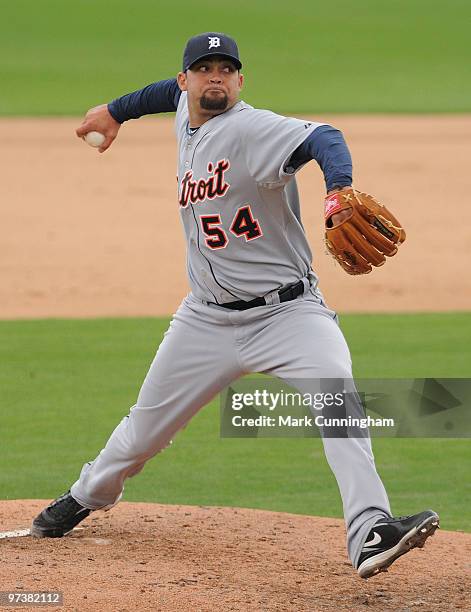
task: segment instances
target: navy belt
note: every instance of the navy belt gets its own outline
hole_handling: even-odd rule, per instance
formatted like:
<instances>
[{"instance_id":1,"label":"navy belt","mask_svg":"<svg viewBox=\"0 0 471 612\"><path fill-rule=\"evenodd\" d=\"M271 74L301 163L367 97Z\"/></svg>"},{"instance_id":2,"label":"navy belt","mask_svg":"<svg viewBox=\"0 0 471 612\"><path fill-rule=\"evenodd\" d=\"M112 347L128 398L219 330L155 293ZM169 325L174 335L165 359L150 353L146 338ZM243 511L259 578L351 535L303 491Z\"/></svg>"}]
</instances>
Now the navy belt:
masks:
<instances>
[{"instance_id":1,"label":"navy belt","mask_svg":"<svg viewBox=\"0 0 471 612\"><path fill-rule=\"evenodd\" d=\"M305 288L303 280L286 285L278 291L279 301L281 303L293 300L304 292ZM246 310L254 307L263 306L268 303L264 297L258 297L250 301L246 301L240 300L218 305L233 310Z\"/></svg>"}]
</instances>

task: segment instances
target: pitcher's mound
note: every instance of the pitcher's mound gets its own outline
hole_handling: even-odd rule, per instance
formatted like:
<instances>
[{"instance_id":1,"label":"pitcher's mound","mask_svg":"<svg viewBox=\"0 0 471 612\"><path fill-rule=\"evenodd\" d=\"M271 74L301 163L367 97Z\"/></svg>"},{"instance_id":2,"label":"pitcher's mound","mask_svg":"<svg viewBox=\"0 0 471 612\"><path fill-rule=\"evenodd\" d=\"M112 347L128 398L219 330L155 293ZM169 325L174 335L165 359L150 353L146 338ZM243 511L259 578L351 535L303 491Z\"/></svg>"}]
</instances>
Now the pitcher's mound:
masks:
<instances>
[{"instance_id":1,"label":"pitcher's mound","mask_svg":"<svg viewBox=\"0 0 471 612\"><path fill-rule=\"evenodd\" d=\"M444 611L470 608L471 534L440 531L427 542L423 550L413 550L394 564L388 572L364 582L353 569L346 556L344 524L341 520L235 508L177 506L137 503L122 503L108 513L93 513L71 534L61 539L35 539L28 537L0 538L1 559L0 582L2 591L62 591L65 610L108 611L269 611L378 610ZM0 501L0 531L28 529L31 520L48 502L38 500Z\"/></svg>"}]
</instances>

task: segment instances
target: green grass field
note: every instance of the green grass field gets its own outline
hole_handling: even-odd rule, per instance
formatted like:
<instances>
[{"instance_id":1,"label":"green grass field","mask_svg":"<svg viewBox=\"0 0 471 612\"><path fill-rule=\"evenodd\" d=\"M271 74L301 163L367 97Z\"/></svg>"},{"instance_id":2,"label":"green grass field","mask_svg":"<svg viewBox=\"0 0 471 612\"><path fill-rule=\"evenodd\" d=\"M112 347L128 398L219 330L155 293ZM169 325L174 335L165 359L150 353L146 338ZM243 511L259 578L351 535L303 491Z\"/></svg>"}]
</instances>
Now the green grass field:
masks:
<instances>
[{"instance_id":1,"label":"green grass field","mask_svg":"<svg viewBox=\"0 0 471 612\"><path fill-rule=\"evenodd\" d=\"M471 20L471 4L465 0L451 0L444 5L437 0L355 0L331 0L300 0L290 5L283 1L241 0L237 3L215 3L209 0L182 0L178 3L158 2L154 0L83 0L74 3L57 0L0 0L0 115L80 115L91 106L101 103L153 81L174 76L180 68L183 46L189 36L210 30L227 32L238 40L246 78L244 97L251 104L284 113L333 112L469 112L471 108L471 81L468 77L471 54L468 25Z\"/></svg>"},{"instance_id":2,"label":"green grass field","mask_svg":"<svg viewBox=\"0 0 471 612\"><path fill-rule=\"evenodd\" d=\"M0 498L53 498L66 489L77 476L82 463L95 457L112 430L133 403L168 321L168 319L125 319L13 321L0 321L0 368L1 410ZM218 403L216 399L195 417L186 429L179 433L171 447L149 463L139 476L128 481L124 499L174 503L239 506L338 517L342 515L337 486L325 460L319 439L220 439ZM418 315L346 315L341 318L342 327L351 347L356 377L469 377L471 313ZM468 510L470 449L468 440L440 439L377 439L374 445L378 468L389 492L394 513L403 514L431 506L442 513L444 528L471 531L471 520Z\"/></svg>"}]
</instances>

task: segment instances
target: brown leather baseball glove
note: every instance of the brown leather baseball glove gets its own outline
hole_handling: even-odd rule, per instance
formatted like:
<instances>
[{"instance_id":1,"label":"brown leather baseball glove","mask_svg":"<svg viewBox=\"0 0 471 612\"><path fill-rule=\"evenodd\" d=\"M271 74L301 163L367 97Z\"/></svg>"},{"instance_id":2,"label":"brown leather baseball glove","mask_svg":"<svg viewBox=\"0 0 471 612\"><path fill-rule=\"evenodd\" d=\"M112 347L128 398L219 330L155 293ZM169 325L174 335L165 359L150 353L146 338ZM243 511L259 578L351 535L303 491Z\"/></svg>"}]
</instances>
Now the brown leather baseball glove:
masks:
<instances>
[{"instance_id":1,"label":"brown leather baseball glove","mask_svg":"<svg viewBox=\"0 0 471 612\"><path fill-rule=\"evenodd\" d=\"M373 266L382 266L386 261L385 256L391 257L397 253L399 244L405 241L406 235L399 222L389 210L370 195L358 191L352 188L347 188L328 195L325 200L325 240L328 250L346 272L353 275L370 273ZM331 218L335 214L343 210L350 211L349 215L338 224L334 225Z\"/></svg>"}]
</instances>

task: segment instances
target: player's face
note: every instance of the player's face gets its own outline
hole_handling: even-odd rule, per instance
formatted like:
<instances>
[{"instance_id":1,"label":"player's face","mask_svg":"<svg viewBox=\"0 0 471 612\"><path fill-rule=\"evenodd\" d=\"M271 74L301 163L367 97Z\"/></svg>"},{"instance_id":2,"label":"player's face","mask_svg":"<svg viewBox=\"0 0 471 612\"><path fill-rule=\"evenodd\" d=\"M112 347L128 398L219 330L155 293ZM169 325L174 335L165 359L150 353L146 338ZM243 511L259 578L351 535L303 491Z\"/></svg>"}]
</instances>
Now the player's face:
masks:
<instances>
[{"instance_id":1,"label":"player's face","mask_svg":"<svg viewBox=\"0 0 471 612\"><path fill-rule=\"evenodd\" d=\"M200 113L207 115L217 115L231 108L237 101L243 82L243 77L231 61L223 58L212 57L198 61L185 73L179 73L178 78L181 89L188 92L189 105L197 108Z\"/></svg>"}]
</instances>

